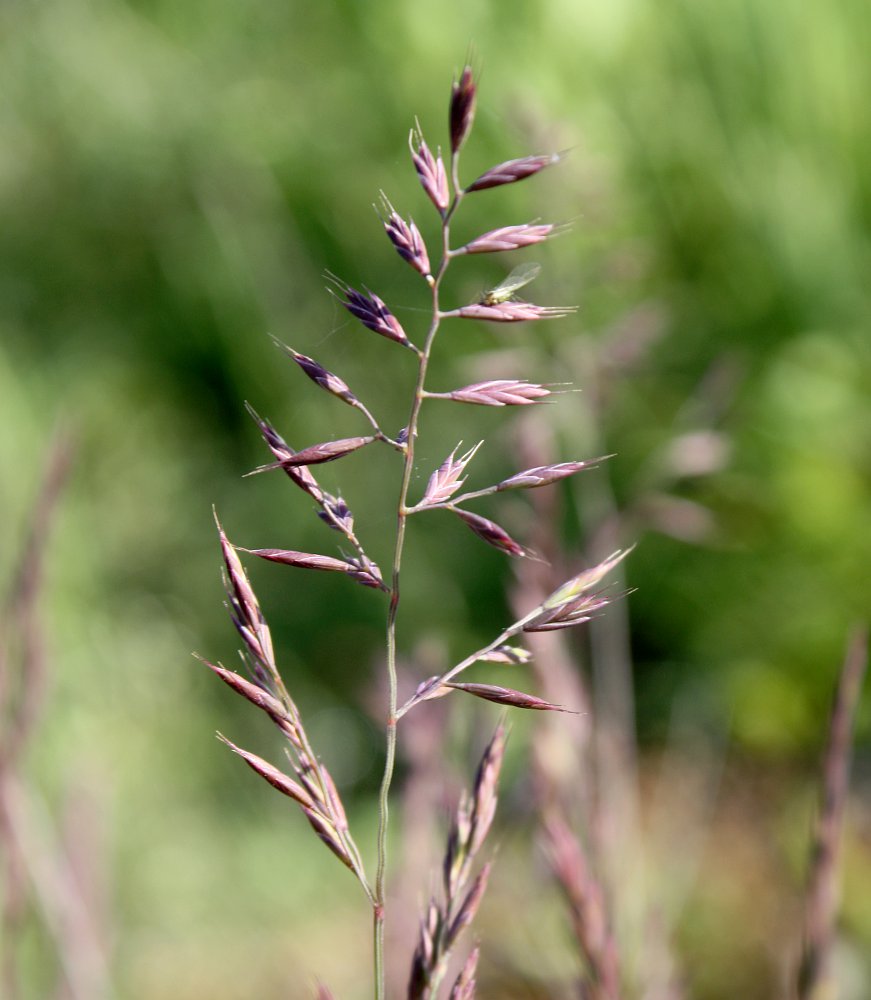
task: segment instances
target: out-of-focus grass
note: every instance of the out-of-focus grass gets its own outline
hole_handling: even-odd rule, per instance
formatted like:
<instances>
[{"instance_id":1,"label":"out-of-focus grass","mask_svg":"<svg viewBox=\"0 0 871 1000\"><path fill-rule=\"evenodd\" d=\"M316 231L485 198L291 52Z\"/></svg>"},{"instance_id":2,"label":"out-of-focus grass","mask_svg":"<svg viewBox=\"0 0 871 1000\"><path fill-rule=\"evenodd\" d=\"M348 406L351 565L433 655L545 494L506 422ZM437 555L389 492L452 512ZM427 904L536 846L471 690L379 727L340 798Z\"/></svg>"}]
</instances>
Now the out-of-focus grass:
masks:
<instances>
[{"instance_id":1,"label":"out-of-focus grass","mask_svg":"<svg viewBox=\"0 0 871 1000\"><path fill-rule=\"evenodd\" d=\"M666 335L630 377L615 384L601 429L582 424L571 396L555 404L567 458L581 457L594 435L619 456L608 467L619 502L629 503L653 457L695 419L685 402L713 365L738 373L715 424L732 441L731 465L710 478L677 482L677 494L712 508L718 527L709 545L692 546L646 531L630 565L641 731L661 740L674 696L692 680L731 722L733 737L754 760L807 761L816 745L847 625L867 611L871 500L871 305L867 281L871 208L870 22L861 2L523 2L421 4L174 4L77 1L6 5L0 14L0 461L1 569L9 569L50 428L60 419L76 438L76 465L50 555L47 598L54 692L40 738L31 755L32 780L56 803L76 773L95 784L106 813L120 995L246 996L250 964L273 970L251 992L279 995L318 968L340 988L337 952L368 932L329 856L209 739L216 727L266 752L275 749L256 723L189 660L192 649L233 662L233 639L224 620L210 505L216 503L232 540L327 551L331 538L284 481L237 478L263 458L241 400L269 416L296 447L357 431L354 419L277 360L268 332L327 363L398 428L405 417L395 403L410 360L351 324L323 292L324 268L379 291L412 330L425 302L383 238L370 207L380 188L431 232L403 143L416 113L431 144L444 141L446 83L473 39L483 68L480 113L466 157L468 177L495 161L534 150L572 147L564 166L506 193L499 210L508 224L541 215L575 221L572 233L537 256L547 265L535 291L547 301L582 301L580 320L540 332L449 331L433 376L448 388L473 348L535 344L545 349L500 374L550 378L583 365L589 350L637 305L651 302L665 317ZM378 596L266 567L254 571L303 711L354 705L371 684L382 629ZM499 561L486 552L471 560L467 534L434 519L412 546L404 635L452 633L458 649L502 619ZM366 452L323 472L324 483L343 491L385 563L392 497L381 492L388 465ZM435 467L473 421L487 431L491 415L440 413L421 458ZM369 722L359 721L355 735L363 765L346 773L365 817L377 751ZM728 910L708 900L702 935L684 934L692 969L723 950L717 934ZM501 260L470 263L452 288L469 297L502 275ZM338 899L331 932L307 928L324 886ZM484 192L463 225L493 228L496 197ZM868 921L850 895L851 930L867 941ZM512 468L491 446L480 472ZM697 996L722 996L723 985L703 980ZM867 758L868 710L859 731L860 760ZM867 887L867 856L850 861ZM722 871L741 868L723 845Z\"/></svg>"}]
</instances>

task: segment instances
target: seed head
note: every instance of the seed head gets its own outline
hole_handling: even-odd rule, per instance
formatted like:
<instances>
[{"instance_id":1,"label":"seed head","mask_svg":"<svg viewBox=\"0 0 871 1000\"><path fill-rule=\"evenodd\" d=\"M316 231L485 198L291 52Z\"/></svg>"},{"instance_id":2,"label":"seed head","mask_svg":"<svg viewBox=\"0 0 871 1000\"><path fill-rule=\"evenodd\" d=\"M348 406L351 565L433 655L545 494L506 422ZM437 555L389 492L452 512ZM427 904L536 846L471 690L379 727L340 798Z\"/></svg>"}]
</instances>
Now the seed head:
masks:
<instances>
[{"instance_id":1,"label":"seed head","mask_svg":"<svg viewBox=\"0 0 871 1000\"><path fill-rule=\"evenodd\" d=\"M278 467L286 468L320 464L338 459L371 443L377 439L373 436L358 436L313 445L292 454L283 460L263 469Z\"/></svg>"},{"instance_id":2,"label":"seed head","mask_svg":"<svg viewBox=\"0 0 871 1000\"><path fill-rule=\"evenodd\" d=\"M553 224L527 223L519 225L504 227L485 233L470 242L456 252L469 254L507 251L541 243L558 231L558 227Z\"/></svg>"},{"instance_id":3,"label":"seed head","mask_svg":"<svg viewBox=\"0 0 871 1000\"><path fill-rule=\"evenodd\" d=\"M480 950L477 945L469 955L453 986L448 1000L474 1000L476 992L476 973Z\"/></svg>"},{"instance_id":4,"label":"seed head","mask_svg":"<svg viewBox=\"0 0 871 1000\"><path fill-rule=\"evenodd\" d=\"M455 457L459 444L430 477L424 496L419 506L426 506L446 501L463 485L465 479L461 478L465 468L480 447L480 443L459 458Z\"/></svg>"},{"instance_id":5,"label":"seed head","mask_svg":"<svg viewBox=\"0 0 871 1000\"><path fill-rule=\"evenodd\" d=\"M527 405L540 402L552 393L550 389L541 385L520 380L492 380L469 385L445 394L449 399L472 404L494 406L519 405Z\"/></svg>"},{"instance_id":6,"label":"seed head","mask_svg":"<svg viewBox=\"0 0 871 1000\"><path fill-rule=\"evenodd\" d=\"M478 662L490 662L503 664L520 665L529 663L533 658L531 653L525 649L504 644L497 647L478 657Z\"/></svg>"},{"instance_id":7,"label":"seed head","mask_svg":"<svg viewBox=\"0 0 871 1000\"><path fill-rule=\"evenodd\" d=\"M232 750L238 755L257 773L283 794L293 799L307 810L314 808L315 804L306 790L295 781L268 762L256 755L242 749L219 734L220 739Z\"/></svg>"},{"instance_id":8,"label":"seed head","mask_svg":"<svg viewBox=\"0 0 871 1000\"><path fill-rule=\"evenodd\" d=\"M560 154L549 154L529 156L504 162L490 169L480 176L466 188L467 192L477 191L518 181L535 174L547 167L558 162L561 158Z\"/></svg>"},{"instance_id":9,"label":"seed head","mask_svg":"<svg viewBox=\"0 0 871 1000\"><path fill-rule=\"evenodd\" d=\"M357 582L365 586L386 591L390 590L384 583L379 567L368 558L364 561L358 558L348 558L348 575Z\"/></svg>"},{"instance_id":10,"label":"seed head","mask_svg":"<svg viewBox=\"0 0 871 1000\"><path fill-rule=\"evenodd\" d=\"M381 298L367 289L367 294L363 294L337 279L332 279L345 298L339 300L344 307L361 321L366 327L383 336L406 347L414 349L397 319L393 315Z\"/></svg>"},{"instance_id":11,"label":"seed head","mask_svg":"<svg viewBox=\"0 0 871 1000\"><path fill-rule=\"evenodd\" d=\"M242 550L269 561L296 567L346 573L350 570L349 564L345 561L328 556L291 550L268 548Z\"/></svg>"},{"instance_id":12,"label":"seed head","mask_svg":"<svg viewBox=\"0 0 871 1000\"><path fill-rule=\"evenodd\" d=\"M578 574L556 590L545 600L536 613L523 624L523 631L530 632L550 631L574 626L588 621L598 611L612 600L613 596L594 589L611 570L631 552L631 548L626 550L617 550L599 564Z\"/></svg>"},{"instance_id":13,"label":"seed head","mask_svg":"<svg viewBox=\"0 0 871 1000\"><path fill-rule=\"evenodd\" d=\"M499 686L475 683L459 683L449 682L444 685L449 688L466 692L476 697L499 704L529 710L568 712L572 711L559 705L551 703L524 692Z\"/></svg>"},{"instance_id":14,"label":"seed head","mask_svg":"<svg viewBox=\"0 0 871 1000\"><path fill-rule=\"evenodd\" d=\"M413 220L405 221L395 210L390 202L382 192L382 204L386 217L382 217L382 222L387 234L400 256L423 276L432 282L429 259L423 239Z\"/></svg>"},{"instance_id":15,"label":"seed head","mask_svg":"<svg viewBox=\"0 0 871 1000\"><path fill-rule=\"evenodd\" d=\"M409 137L409 145L413 162L421 184L428 196L440 213L444 215L450 203L450 196L446 171L440 150L435 158L425 143L419 128L411 131Z\"/></svg>"},{"instance_id":16,"label":"seed head","mask_svg":"<svg viewBox=\"0 0 871 1000\"><path fill-rule=\"evenodd\" d=\"M528 555L527 550L512 538L496 523L479 515L454 507L454 512L468 525L473 532L489 544L512 556L521 557Z\"/></svg>"},{"instance_id":17,"label":"seed head","mask_svg":"<svg viewBox=\"0 0 871 1000\"><path fill-rule=\"evenodd\" d=\"M326 369L313 359L300 353L276 340L276 344L297 363L302 370L311 380L331 394L341 399L352 406L359 406L359 401L342 379Z\"/></svg>"},{"instance_id":18,"label":"seed head","mask_svg":"<svg viewBox=\"0 0 871 1000\"><path fill-rule=\"evenodd\" d=\"M470 925L476 914L483 898L487 885L491 868L493 862L487 862L482 868L471 888L462 903L457 915L451 924L445 936L445 950L450 950L466 927Z\"/></svg>"},{"instance_id":19,"label":"seed head","mask_svg":"<svg viewBox=\"0 0 871 1000\"><path fill-rule=\"evenodd\" d=\"M548 307L522 301L507 301L492 305L474 303L442 314L442 318L455 317L498 322L517 322L561 318L576 312L577 306L561 307Z\"/></svg>"},{"instance_id":20,"label":"seed head","mask_svg":"<svg viewBox=\"0 0 871 1000\"><path fill-rule=\"evenodd\" d=\"M315 501L320 502L324 495L315 479L306 466L295 466L290 461L295 452L266 420L262 419L250 405L246 404L249 413L257 424L268 446L277 460L276 466L280 466L292 481L312 497Z\"/></svg>"},{"instance_id":21,"label":"seed head","mask_svg":"<svg viewBox=\"0 0 871 1000\"><path fill-rule=\"evenodd\" d=\"M457 153L468 135L474 119L476 96L476 85L474 81L471 67L467 65L463 70L459 79L454 81L452 88L449 115L449 119L452 153Z\"/></svg>"},{"instance_id":22,"label":"seed head","mask_svg":"<svg viewBox=\"0 0 871 1000\"><path fill-rule=\"evenodd\" d=\"M353 531L354 519L352 512L342 497L336 497L324 492L322 500L323 509L317 512L317 516L333 530L342 532L347 535L349 531Z\"/></svg>"},{"instance_id":23,"label":"seed head","mask_svg":"<svg viewBox=\"0 0 871 1000\"><path fill-rule=\"evenodd\" d=\"M516 474L501 482L496 487L496 491L502 491L523 488L536 488L553 483L585 469L595 468L602 459L598 458L588 461L563 462L552 465L532 468Z\"/></svg>"}]
</instances>

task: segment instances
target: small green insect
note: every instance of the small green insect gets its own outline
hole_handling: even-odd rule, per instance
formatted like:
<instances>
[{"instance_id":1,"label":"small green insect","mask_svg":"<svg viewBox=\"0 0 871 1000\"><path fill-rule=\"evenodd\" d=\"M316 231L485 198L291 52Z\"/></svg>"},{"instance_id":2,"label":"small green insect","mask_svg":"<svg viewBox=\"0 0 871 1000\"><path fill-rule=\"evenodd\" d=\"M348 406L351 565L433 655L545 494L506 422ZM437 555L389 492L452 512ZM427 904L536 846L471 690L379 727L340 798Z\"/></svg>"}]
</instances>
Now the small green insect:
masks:
<instances>
[{"instance_id":1,"label":"small green insect","mask_svg":"<svg viewBox=\"0 0 871 1000\"><path fill-rule=\"evenodd\" d=\"M541 265L537 263L525 263L514 268L503 281L493 288L485 292L479 302L484 305L493 306L509 301L514 297L514 293L535 279L541 271Z\"/></svg>"}]
</instances>

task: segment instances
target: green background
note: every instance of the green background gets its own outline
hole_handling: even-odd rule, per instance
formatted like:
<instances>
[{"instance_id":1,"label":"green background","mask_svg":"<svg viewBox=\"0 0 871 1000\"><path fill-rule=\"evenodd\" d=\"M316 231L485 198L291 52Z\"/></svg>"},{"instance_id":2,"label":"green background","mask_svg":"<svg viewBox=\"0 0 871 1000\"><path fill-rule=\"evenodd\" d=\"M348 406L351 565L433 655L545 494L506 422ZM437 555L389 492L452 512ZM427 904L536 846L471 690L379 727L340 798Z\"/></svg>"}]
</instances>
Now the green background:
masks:
<instances>
[{"instance_id":1,"label":"green background","mask_svg":"<svg viewBox=\"0 0 871 1000\"><path fill-rule=\"evenodd\" d=\"M50 441L60 428L73 463L49 546L43 604L50 686L22 768L52 829L77 802L95 824L115 992L119 997L302 997L318 972L340 997L367 996L369 924L364 901L296 814L213 741L214 729L280 763L269 727L189 657L192 650L233 665L235 638L224 614L212 504L236 543L335 553L334 537L311 514L308 500L280 477L239 478L268 457L242 405L246 399L296 447L364 431L352 412L323 394L273 348L270 333L338 372L394 431L406 415L412 357L355 324L325 291L325 270L382 295L414 338L425 328L427 296L419 278L395 256L371 207L381 190L435 242L434 214L414 178L405 144L416 115L431 146L445 145L448 86L471 46L480 75L479 111L462 167L466 181L501 159L567 149L565 162L520 186L477 194L456 222L457 238L535 218L571 223L570 232L530 255L544 264L532 300L581 303L575 318L503 329L455 323L441 338L432 384L444 390L490 373L578 387L547 409L558 460L616 453L587 494L583 475L563 496L566 564L576 568L605 501L620 513L619 543L638 545L626 566L643 771L672 743L675 715L719 745L735 834L705 864L675 929L692 997L772 996L792 957L816 759L848 630L868 616L871 495L871 61L871 16L859 0L707 0L359 2L7 2L0 16L0 570L10 579ZM275 635L286 679L369 844L380 755L377 718L383 603L378 595L331 576L258 565L251 573ZM486 641L506 622L510 566L445 515L412 525L400 643L456 657ZM859 720L841 960L854 997L868 995L871 930L868 696ZM443 406L421 432L420 486L458 440L488 442L470 471L475 488L517 470L519 413ZM389 566L395 462L369 448L318 475L347 499L377 561ZM45 996L56 973L50 936L36 915L20 947L29 997ZM497 282L514 259L483 256L457 262L446 294L462 303ZM554 915L555 956L541 960L550 978L577 974L566 930ZM530 530L526 503L476 507L518 532ZM539 949L518 905L507 933L493 914L486 927ZM517 727L513 773L521 785L527 720ZM754 921L761 890L775 901ZM545 879L528 851L529 876Z\"/></svg>"}]
</instances>

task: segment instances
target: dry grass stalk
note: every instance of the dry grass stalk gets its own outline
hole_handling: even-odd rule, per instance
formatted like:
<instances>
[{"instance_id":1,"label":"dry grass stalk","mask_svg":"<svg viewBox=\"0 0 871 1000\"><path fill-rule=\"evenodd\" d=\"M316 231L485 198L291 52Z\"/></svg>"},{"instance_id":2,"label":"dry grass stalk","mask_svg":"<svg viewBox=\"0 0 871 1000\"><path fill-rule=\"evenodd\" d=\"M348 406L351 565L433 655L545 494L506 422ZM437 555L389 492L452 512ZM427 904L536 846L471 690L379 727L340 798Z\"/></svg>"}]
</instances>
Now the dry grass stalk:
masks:
<instances>
[{"instance_id":1,"label":"dry grass stalk","mask_svg":"<svg viewBox=\"0 0 871 1000\"><path fill-rule=\"evenodd\" d=\"M822 761L820 805L813 842L804 910L803 944L795 994L798 1000L822 1000L834 995L835 986L831 977L831 952L838 901L838 865L848 790L853 726L868 658L868 632L862 629L851 638L840 674L830 719L828 738Z\"/></svg>"},{"instance_id":2,"label":"dry grass stalk","mask_svg":"<svg viewBox=\"0 0 871 1000\"><path fill-rule=\"evenodd\" d=\"M584 1000L620 1000L620 973L616 943L611 929L605 893L600 880L595 876L584 848L562 817L554 810L545 816L543 825L545 850L554 875L564 894L570 911L573 931L580 951L584 959L589 980L584 985Z\"/></svg>"},{"instance_id":3,"label":"dry grass stalk","mask_svg":"<svg viewBox=\"0 0 871 1000\"><path fill-rule=\"evenodd\" d=\"M76 1000L97 1000L110 992L106 941L88 905L89 886L79 881L68 851L80 845L66 843L36 790L21 775L22 758L35 733L43 703L48 665L40 606L44 584L44 566L51 526L71 467L72 447L66 435L58 433L49 449L43 479L25 531L25 539L0 616L0 842L2 862L2 997L15 1000L25 995L18 957L30 905L34 904L55 951L60 972L57 994Z\"/></svg>"}]
</instances>

